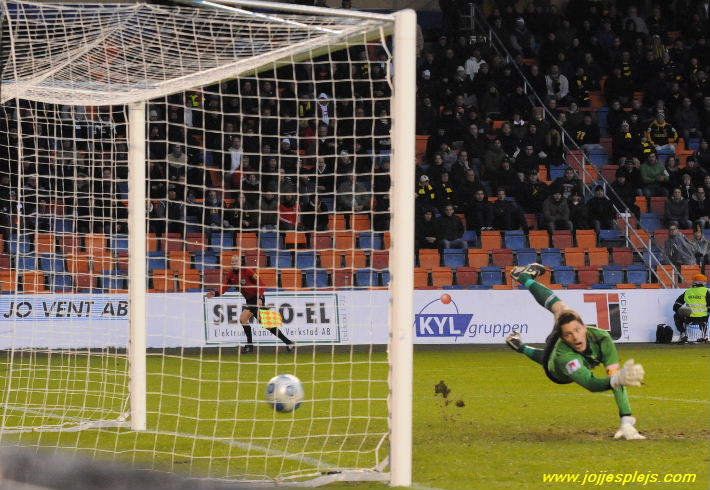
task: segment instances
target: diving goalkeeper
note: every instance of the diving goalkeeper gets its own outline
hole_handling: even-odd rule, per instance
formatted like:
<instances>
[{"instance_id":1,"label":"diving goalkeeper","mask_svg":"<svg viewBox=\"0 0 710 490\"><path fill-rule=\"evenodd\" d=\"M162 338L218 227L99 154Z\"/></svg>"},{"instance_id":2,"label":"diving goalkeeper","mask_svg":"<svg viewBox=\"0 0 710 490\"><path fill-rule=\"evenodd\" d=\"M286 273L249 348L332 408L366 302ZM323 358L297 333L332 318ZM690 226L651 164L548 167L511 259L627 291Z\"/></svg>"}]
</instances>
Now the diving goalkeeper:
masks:
<instances>
[{"instance_id":1,"label":"diving goalkeeper","mask_svg":"<svg viewBox=\"0 0 710 490\"><path fill-rule=\"evenodd\" d=\"M512 277L527 288L539 304L552 312L555 318L554 330L547 340L545 349L537 349L524 344L518 332L511 333L506 339L506 343L513 349L542 365L547 376L553 381L559 384L576 383L593 392L612 390L619 410L621 425L614 438L623 438L627 440L645 439L635 427L636 420L632 415L626 386L640 386L644 376L643 367L630 359L621 367L614 342L606 331L585 325L578 313L572 310L548 288L534 279L545 273L545 267L539 264L531 264L526 266L515 267L511 272ZM600 364L605 364L608 377L600 378L595 376L592 370Z\"/></svg>"},{"instance_id":2,"label":"diving goalkeeper","mask_svg":"<svg viewBox=\"0 0 710 490\"><path fill-rule=\"evenodd\" d=\"M225 273L220 287L216 291L207 293L207 297L221 296L234 284L245 298L245 302L239 319L248 341L241 349L241 354L248 354L253 352L253 338L250 323L253 317L259 318L259 310L265 308L264 288L262 283L254 269L242 267L239 263L240 257L235 255L232 259L232 270ZM266 328L285 344L287 352L293 352L293 341L287 338L281 330L275 327Z\"/></svg>"}]
</instances>

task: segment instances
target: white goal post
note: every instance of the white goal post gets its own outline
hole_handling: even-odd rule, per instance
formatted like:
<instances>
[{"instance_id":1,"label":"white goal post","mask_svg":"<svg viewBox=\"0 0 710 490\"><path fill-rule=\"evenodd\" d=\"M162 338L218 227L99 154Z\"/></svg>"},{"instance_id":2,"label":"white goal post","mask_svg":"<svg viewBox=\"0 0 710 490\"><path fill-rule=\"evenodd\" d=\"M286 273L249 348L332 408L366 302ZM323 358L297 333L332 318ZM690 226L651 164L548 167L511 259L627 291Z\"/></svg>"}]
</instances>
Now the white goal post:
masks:
<instances>
[{"instance_id":1,"label":"white goal post","mask_svg":"<svg viewBox=\"0 0 710 490\"><path fill-rule=\"evenodd\" d=\"M394 486L411 486L412 465L413 302L416 49L416 14L410 10L384 14L245 0L180 0L181 7L144 4L64 4L20 0L3 2L0 133L0 227L0 313L6 314L0 334L0 366L5 371L0 402L0 444L62 449L200 477L250 481L279 480L294 481L385 480ZM213 299L205 293L229 288L225 278L231 269L253 271L265 289L265 304L282 312L286 327L277 332L296 341L296 350L287 357L282 343L264 329L241 330L239 316L244 300L237 289ZM289 416L271 413L263 401L264 380L288 371L299 376L307 388L304 406ZM238 349L253 336L257 348L251 357Z\"/></svg>"}]
</instances>

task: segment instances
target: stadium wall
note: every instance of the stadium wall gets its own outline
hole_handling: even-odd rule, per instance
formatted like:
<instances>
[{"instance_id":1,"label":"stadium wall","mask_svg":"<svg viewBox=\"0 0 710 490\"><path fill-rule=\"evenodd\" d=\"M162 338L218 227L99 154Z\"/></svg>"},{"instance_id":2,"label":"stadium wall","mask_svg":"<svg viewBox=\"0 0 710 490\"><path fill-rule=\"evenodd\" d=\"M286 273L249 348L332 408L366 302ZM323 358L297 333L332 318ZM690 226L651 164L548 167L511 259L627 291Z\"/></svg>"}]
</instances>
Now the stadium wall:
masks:
<instances>
[{"instance_id":1,"label":"stadium wall","mask_svg":"<svg viewBox=\"0 0 710 490\"><path fill-rule=\"evenodd\" d=\"M3 295L0 299L0 350L11 347L58 348L99 348L128 345L128 299L126 294L57 295ZM513 329L520 330L527 342L542 343L550 332L552 321L550 313L537 305L527 291L453 290L419 290L414 292L415 314L415 344L485 344L502 343L505 336ZM288 336L301 343L346 344L387 344L389 332L384 323L389 302L389 291L323 291L311 292L280 291L266 294L267 304L281 311ZM200 293L148 294L148 347L197 347L235 344L244 341L243 332L238 320L243 300L240 295L227 295L217 298L206 298ZM617 342L654 342L657 323L672 324L672 304L682 289L661 290L564 290L564 301L578 311L587 323L608 330ZM258 328L255 332L255 342L272 343L275 337Z\"/></svg>"}]
</instances>

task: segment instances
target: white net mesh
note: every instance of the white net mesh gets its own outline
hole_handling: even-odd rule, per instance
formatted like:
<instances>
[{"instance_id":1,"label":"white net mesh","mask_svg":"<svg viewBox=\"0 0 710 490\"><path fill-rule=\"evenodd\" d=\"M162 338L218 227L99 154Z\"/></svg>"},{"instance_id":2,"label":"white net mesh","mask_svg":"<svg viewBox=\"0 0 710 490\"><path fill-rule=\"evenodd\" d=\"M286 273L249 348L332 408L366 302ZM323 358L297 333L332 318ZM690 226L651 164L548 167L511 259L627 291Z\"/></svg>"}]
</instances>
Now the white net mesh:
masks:
<instances>
[{"instance_id":1,"label":"white net mesh","mask_svg":"<svg viewBox=\"0 0 710 490\"><path fill-rule=\"evenodd\" d=\"M2 331L2 442L64 448L131 461L138 466L180 471L199 476L253 480L311 477L334 472L381 472L386 464L388 360L382 344L387 344L388 273L391 52L385 20L329 16L260 14L139 5L66 6L25 2L7 2L2 46L9 51L3 74L0 132L0 232L3 238L0 259L0 314L5 315ZM147 317L147 431L129 431L128 290L132 279L128 266L128 101L147 101L146 177ZM303 407L289 414L276 413L264 401L267 380L285 372L299 376L307 392ZM270 332L255 319L245 330L243 312L249 281L256 279L266 307L282 314L284 327ZM241 354L251 332L254 351ZM295 340L295 353L286 349Z\"/></svg>"}]
</instances>

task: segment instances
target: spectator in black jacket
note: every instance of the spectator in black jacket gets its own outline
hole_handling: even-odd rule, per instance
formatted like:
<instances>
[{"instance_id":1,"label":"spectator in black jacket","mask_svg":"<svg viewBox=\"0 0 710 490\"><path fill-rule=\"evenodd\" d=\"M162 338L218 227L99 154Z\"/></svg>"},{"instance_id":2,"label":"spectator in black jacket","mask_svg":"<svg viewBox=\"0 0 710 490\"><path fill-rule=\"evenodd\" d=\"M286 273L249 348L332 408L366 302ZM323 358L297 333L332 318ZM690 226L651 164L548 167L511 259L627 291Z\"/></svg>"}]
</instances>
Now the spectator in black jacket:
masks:
<instances>
[{"instance_id":1,"label":"spectator in black jacket","mask_svg":"<svg viewBox=\"0 0 710 490\"><path fill-rule=\"evenodd\" d=\"M692 229L692 224L689 218L689 205L688 201L683 199L680 188L674 188L671 196L665 203L663 220L664 224L668 227L675 225L683 229Z\"/></svg>"},{"instance_id":2,"label":"spectator in black jacket","mask_svg":"<svg viewBox=\"0 0 710 490\"><path fill-rule=\"evenodd\" d=\"M582 184L580 179L576 175L574 169L568 166L565 170L564 175L555 180L553 184L556 188L561 190L564 198L567 199L573 194L577 193L581 195L582 193Z\"/></svg>"},{"instance_id":3,"label":"spectator in black jacket","mask_svg":"<svg viewBox=\"0 0 710 490\"><path fill-rule=\"evenodd\" d=\"M458 200L454 189L450 180L448 172L445 171L441 173L439 182L435 182L433 185L435 194L435 200L437 208L443 213L447 205L448 206L452 206L455 211L458 207Z\"/></svg>"},{"instance_id":4,"label":"spectator in black jacket","mask_svg":"<svg viewBox=\"0 0 710 490\"><path fill-rule=\"evenodd\" d=\"M693 223L695 228L710 228L710 200L706 195L704 186L701 185L696 187L695 192L689 202L689 218Z\"/></svg>"},{"instance_id":5,"label":"spectator in black jacket","mask_svg":"<svg viewBox=\"0 0 710 490\"><path fill-rule=\"evenodd\" d=\"M430 249L439 248L439 242L437 236L437 227L433 211L430 209L426 209L417 221L416 226L416 237L417 247Z\"/></svg>"},{"instance_id":6,"label":"spectator in black jacket","mask_svg":"<svg viewBox=\"0 0 710 490\"><path fill-rule=\"evenodd\" d=\"M620 212L632 212L636 218L640 220L640 209L635 203L636 196L638 195L635 188L627 181L627 174L622 168L616 171L616 180L611 184L611 188L613 191L611 194L611 198L613 205L617 207Z\"/></svg>"},{"instance_id":7,"label":"spectator in black jacket","mask_svg":"<svg viewBox=\"0 0 710 490\"><path fill-rule=\"evenodd\" d=\"M522 229L527 232L527 225L524 214L514 202L508 199L504 188L498 188L497 193L497 200L492 204L493 216L493 227L498 230L513 230Z\"/></svg>"},{"instance_id":8,"label":"spectator in black jacket","mask_svg":"<svg viewBox=\"0 0 710 490\"><path fill-rule=\"evenodd\" d=\"M586 202L587 210L587 216L592 226L598 234L600 229L610 229L614 228L614 220L616 216L616 212L610 200L605 195L603 186L599 185L595 187L595 196Z\"/></svg>"},{"instance_id":9,"label":"spectator in black jacket","mask_svg":"<svg viewBox=\"0 0 710 490\"><path fill-rule=\"evenodd\" d=\"M444 214L439 217L436 221L437 233L437 237L440 243L442 249L454 248L467 249L469 244L462 238L465 230L460 218L454 214L454 209L452 205L447 205L444 210Z\"/></svg>"},{"instance_id":10,"label":"spectator in black jacket","mask_svg":"<svg viewBox=\"0 0 710 490\"><path fill-rule=\"evenodd\" d=\"M489 202L484 190L482 188L475 191L474 199L467 211L466 216L466 220L468 229L478 231L492 229L493 221L493 217L492 204Z\"/></svg>"},{"instance_id":11,"label":"spectator in black jacket","mask_svg":"<svg viewBox=\"0 0 710 490\"><path fill-rule=\"evenodd\" d=\"M539 172L537 168L530 170L522 187L519 200L523 208L527 213L538 214L542 213L542 204L548 195L548 188L547 184L541 181L539 177Z\"/></svg>"},{"instance_id":12,"label":"spectator in black jacket","mask_svg":"<svg viewBox=\"0 0 710 490\"><path fill-rule=\"evenodd\" d=\"M582 149L588 152L592 150L602 148L600 144L600 130L597 124L593 122L591 114L587 113L583 116L583 121L581 125L573 129L576 142Z\"/></svg>"},{"instance_id":13,"label":"spectator in black jacket","mask_svg":"<svg viewBox=\"0 0 710 490\"><path fill-rule=\"evenodd\" d=\"M475 172L473 169L468 169L464 175L464 180L456 185L455 189L460 210L466 211L470 206L474 200L476 191L484 189Z\"/></svg>"}]
</instances>

